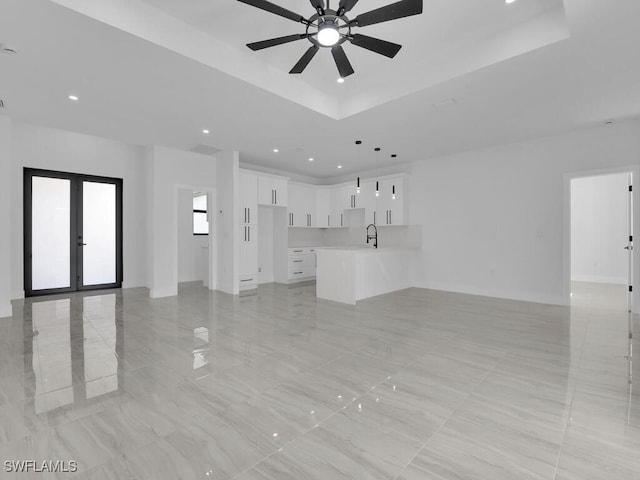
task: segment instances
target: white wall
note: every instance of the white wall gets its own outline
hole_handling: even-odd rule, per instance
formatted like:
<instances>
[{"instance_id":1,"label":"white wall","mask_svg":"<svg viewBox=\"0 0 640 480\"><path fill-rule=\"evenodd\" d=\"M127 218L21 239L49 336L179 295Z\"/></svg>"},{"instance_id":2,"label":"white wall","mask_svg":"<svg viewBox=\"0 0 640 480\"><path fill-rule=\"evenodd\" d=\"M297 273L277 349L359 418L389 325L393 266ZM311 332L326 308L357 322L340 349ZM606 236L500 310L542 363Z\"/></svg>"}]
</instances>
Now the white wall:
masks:
<instances>
[{"instance_id":1,"label":"white wall","mask_svg":"<svg viewBox=\"0 0 640 480\"><path fill-rule=\"evenodd\" d=\"M565 175L577 172L638 164L640 159L640 125L636 122L629 122L521 143L474 151L410 164L410 209L412 222L423 225L422 256L419 263L414 284L421 287L566 305L568 299L568 254L564 207L568 200L565 190Z\"/></svg>"},{"instance_id":2,"label":"white wall","mask_svg":"<svg viewBox=\"0 0 640 480\"><path fill-rule=\"evenodd\" d=\"M147 163L148 175L147 179L149 219L150 223L147 233L149 249L150 275L149 282L150 294L152 298L177 295L178 273L178 189L187 186L200 187L214 192L217 186L216 159L212 157L158 146L147 148Z\"/></svg>"},{"instance_id":3,"label":"white wall","mask_svg":"<svg viewBox=\"0 0 640 480\"><path fill-rule=\"evenodd\" d=\"M12 315L12 309L10 301L11 297L11 247L12 218L11 211L16 208L11 195L11 149L12 139L11 131L12 127L10 118L6 116L0 116L0 317L7 317Z\"/></svg>"},{"instance_id":4,"label":"white wall","mask_svg":"<svg viewBox=\"0 0 640 480\"><path fill-rule=\"evenodd\" d=\"M628 254L624 247L627 243L629 233L628 216L629 209L628 174L623 173L572 179L571 184L571 279L577 281L624 284L628 283Z\"/></svg>"},{"instance_id":5,"label":"white wall","mask_svg":"<svg viewBox=\"0 0 640 480\"><path fill-rule=\"evenodd\" d=\"M217 277L217 289L226 293L235 294L239 293L239 252L240 230L239 199L239 155L237 151L227 151L216 154L218 182L217 195L217 209L216 213L218 246L217 253L218 260Z\"/></svg>"},{"instance_id":6,"label":"white wall","mask_svg":"<svg viewBox=\"0 0 640 480\"><path fill-rule=\"evenodd\" d=\"M179 188L178 194L178 282L202 281L207 284L209 268L208 248L209 240L208 236L198 235L193 235L193 203L194 189Z\"/></svg>"},{"instance_id":7,"label":"white wall","mask_svg":"<svg viewBox=\"0 0 640 480\"><path fill-rule=\"evenodd\" d=\"M127 288L146 285L145 236L146 229L145 182L146 173L144 161L144 148L137 146L86 135L22 123L14 121L13 125L12 144L11 202L12 208L11 231L11 282L12 298L22 298L24 294L23 269L23 168L27 167L119 178L123 178L123 287Z\"/></svg>"}]
</instances>

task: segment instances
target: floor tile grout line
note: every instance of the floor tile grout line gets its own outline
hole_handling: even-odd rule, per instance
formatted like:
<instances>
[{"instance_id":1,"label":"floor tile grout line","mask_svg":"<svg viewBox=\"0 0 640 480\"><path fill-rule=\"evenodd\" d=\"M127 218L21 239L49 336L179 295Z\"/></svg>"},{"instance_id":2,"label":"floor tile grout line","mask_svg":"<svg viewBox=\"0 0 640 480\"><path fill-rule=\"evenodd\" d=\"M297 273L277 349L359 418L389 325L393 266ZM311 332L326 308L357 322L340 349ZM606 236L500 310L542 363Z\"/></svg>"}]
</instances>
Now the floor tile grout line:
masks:
<instances>
[{"instance_id":1,"label":"floor tile grout line","mask_svg":"<svg viewBox=\"0 0 640 480\"><path fill-rule=\"evenodd\" d=\"M351 406L356 403L356 401L362 398L374 389L387 381L388 375L384 380L380 381L358 397L356 397L348 404L333 412L314 426L304 431L295 438L291 440L281 447L263 458L238 474L239 475L234 476L232 480L249 471L262 462L277 453L283 451L286 447L305 435L320 427L325 422L336 415L346 410Z\"/></svg>"},{"instance_id":2,"label":"floor tile grout line","mask_svg":"<svg viewBox=\"0 0 640 480\"><path fill-rule=\"evenodd\" d=\"M494 367L487 371L482 379L464 398L458 407L451 412L451 413L433 433L416 453L405 466L401 468L397 475L392 480L397 480L399 477L407 468L420 454L428 445L431 441L453 417L458 411L460 411L477 389L488 377L491 374L497 369L499 362L494 365Z\"/></svg>"},{"instance_id":3,"label":"floor tile grout line","mask_svg":"<svg viewBox=\"0 0 640 480\"><path fill-rule=\"evenodd\" d=\"M565 424L562 439L556 461L552 480L555 480L557 476L560 462L565 445L566 438L571 422L571 416L573 409L573 404L575 400L575 395L577 387L577 381L573 386L571 394L571 399ZM589 321L587 325L585 334L581 345L578 364L578 369L581 366L584 354L584 351L588 335L588 332L591 327L591 321Z\"/></svg>"}]
</instances>

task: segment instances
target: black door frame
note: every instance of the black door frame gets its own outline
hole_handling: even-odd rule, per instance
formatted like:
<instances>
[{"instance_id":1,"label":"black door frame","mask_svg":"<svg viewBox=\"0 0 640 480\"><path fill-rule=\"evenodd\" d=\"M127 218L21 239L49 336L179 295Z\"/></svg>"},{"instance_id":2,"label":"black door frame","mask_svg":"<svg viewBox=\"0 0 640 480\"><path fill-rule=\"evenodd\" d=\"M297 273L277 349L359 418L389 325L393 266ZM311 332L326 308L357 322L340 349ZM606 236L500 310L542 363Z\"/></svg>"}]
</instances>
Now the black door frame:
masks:
<instances>
[{"instance_id":1,"label":"black door frame","mask_svg":"<svg viewBox=\"0 0 640 480\"><path fill-rule=\"evenodd\" d=\"M24 216L24 284L25 296L29 297L79 291L113 288L121 288L123 276L123 248L122 179L40 169L24 168ZM70 287L36 290L32 289L32 177L41 177L63 179L70 180ZM85 286L83 282L83 243L82 239L83 225L83 197L82 193L83 181L113 184L116 188L116 283Z\"/></svg>"}]
</instances>

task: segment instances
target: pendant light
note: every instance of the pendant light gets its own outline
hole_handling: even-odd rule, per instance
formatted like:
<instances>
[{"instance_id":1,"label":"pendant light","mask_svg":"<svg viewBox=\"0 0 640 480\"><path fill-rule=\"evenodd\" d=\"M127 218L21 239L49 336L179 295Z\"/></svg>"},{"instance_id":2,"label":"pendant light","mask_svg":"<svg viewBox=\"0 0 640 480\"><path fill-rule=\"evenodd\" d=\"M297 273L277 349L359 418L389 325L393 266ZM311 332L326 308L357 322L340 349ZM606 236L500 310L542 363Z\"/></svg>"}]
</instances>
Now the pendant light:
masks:
<instances>
[{"instance_id":1,"label":"pendant light","mask_svg":"<svg viewBox=\"0 0 640 480\"><path fill-rule=\"evenodd\" d=\"M392 186L392 200L396 200L396 196L395 185L394 183ZM392 158L394 159L394 168L395 166L395 159L397 156L396 154L392 154L391 157ZM395 171L395 168L394 169Z\"/></svg>"},{"instance_id":2,"label":"pendant light","mask_svg":"<svg viewBox=\"0 0 640 480\"><path fill-rule=\"evenodd\" d=\"M360 194L361 191L360 186L360 178L358 175L357 179L356 188L356 194ZM355 143L357 145L361 145L362 143L362 141L360 140L356 140ZM357 149L357 158L359 161L359 149Z\"/></svg>"},{"instance_id":3,"label":"pendant light","mask_svg":"<svg viewBox=\"0 0 640 480\"><path fill-rule=\"evenodd\" d=\"M379 197L379 183L380 182L376 181L376 185L375 194L376 197ZM382 149L379 147L377 147L373 149L376 152L378 152ZM379 167L378 157L376 160L376 163Z\"/></svg>"}]
</instances>

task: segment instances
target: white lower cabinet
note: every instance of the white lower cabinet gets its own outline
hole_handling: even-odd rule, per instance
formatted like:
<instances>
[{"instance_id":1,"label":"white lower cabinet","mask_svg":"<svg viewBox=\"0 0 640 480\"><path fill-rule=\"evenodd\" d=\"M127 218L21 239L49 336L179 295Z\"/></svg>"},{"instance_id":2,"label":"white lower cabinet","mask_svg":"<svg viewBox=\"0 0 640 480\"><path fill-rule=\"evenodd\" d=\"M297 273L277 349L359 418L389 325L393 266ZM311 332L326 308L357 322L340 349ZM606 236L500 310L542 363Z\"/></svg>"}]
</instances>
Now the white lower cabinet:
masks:
<instances>
[{"instance_id":1,"label":"white lower cabinet","mask_svg":"<svg viewBox=\"0 0 640 480\"><path fill-rule=\"evenodd\" d=\"M288 249L288 277L290 284L299 281L315 279L316 273L316 255L315 248L301 247L293 247Z\"/></svg>"},{"instance_id":2,"label":"white lower cabinet","mask_svg":"<svg viewBox=\"0 0 640 480\"><path fill-rule=\"evenodd\" d=\"M258 247L257 242L258 236L257 227L253 225L245 225L240 227L240 235L239 270L240 290L244 290L257 288L258 282Z\"/></svg>"}]
</instances>

